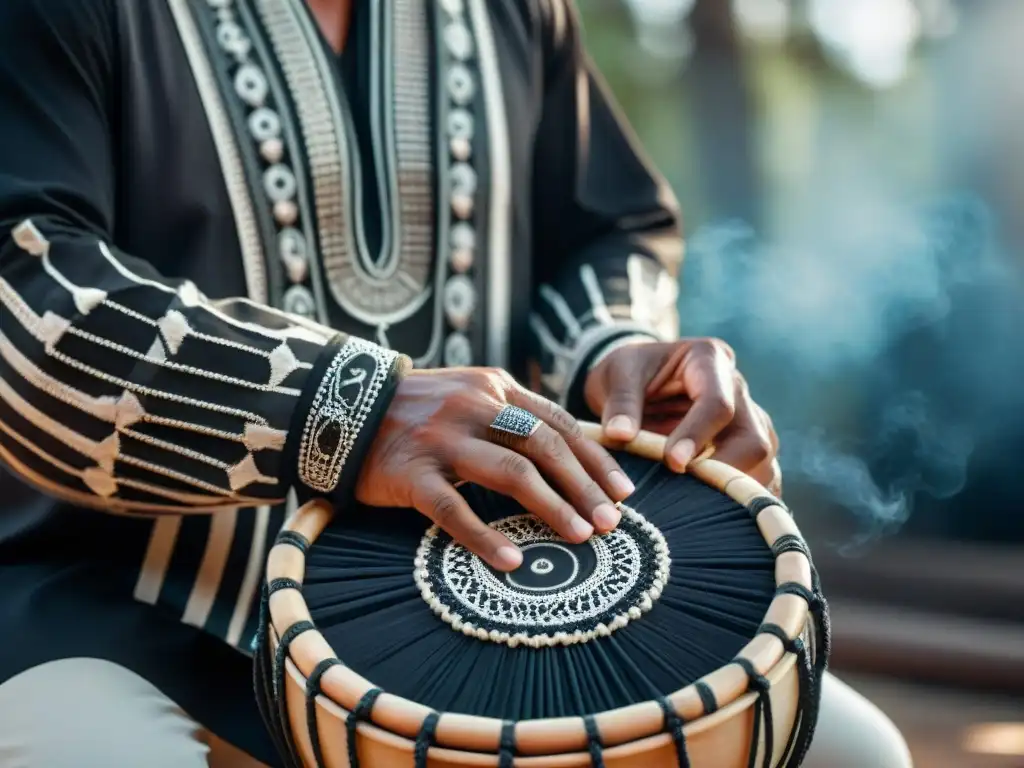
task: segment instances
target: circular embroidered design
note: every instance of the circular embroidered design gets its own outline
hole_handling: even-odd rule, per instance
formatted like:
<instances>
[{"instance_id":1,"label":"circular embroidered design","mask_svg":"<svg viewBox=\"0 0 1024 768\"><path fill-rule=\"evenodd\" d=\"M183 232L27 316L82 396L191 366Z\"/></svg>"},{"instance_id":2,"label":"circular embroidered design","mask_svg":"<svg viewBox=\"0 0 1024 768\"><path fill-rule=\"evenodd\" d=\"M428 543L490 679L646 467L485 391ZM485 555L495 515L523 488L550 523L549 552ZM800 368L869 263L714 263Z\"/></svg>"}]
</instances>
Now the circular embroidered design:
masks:
<instances>
[{"instance_id":1,"label":"circular embroidered design","mask_svg":"<svg viewBox=\"0 0 1024 768\"><path fill-rule=\"evenodd\" d=\"M414 580L431 609L455 630L488 641L535 647L569 645L608 635L649 611L661 594L669 577L670 559L667 545L660 531L635 510L622 506L623 517L616 530L575 545L564 540L543 521L531 514L515 515L490 524L510 539L523 553L523 564L512 573L499 573L434 525L423 537L415 559Z\"/></svg>"},{"instance_id":2,"label":"circular embroidered design","mask_svg":"<svg viewBox=\"0 0 1024 768\"><path fill-rule=\"evenodd\" d=\"M444 362L446 366L453 367L464 367L472 365L472 346L468 337L464 333L456 332L451 334L445 339L444 346Z\"/></svg>"}]
</instances>

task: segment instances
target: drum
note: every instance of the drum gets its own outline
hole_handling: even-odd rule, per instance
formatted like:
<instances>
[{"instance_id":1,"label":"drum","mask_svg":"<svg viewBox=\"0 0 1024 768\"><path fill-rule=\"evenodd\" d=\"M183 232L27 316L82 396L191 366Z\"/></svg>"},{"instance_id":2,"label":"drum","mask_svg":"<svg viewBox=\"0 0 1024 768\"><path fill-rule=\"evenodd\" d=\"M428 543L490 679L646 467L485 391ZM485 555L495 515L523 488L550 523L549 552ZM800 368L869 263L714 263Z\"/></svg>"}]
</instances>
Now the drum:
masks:
<instances>
[{"instance_id":1,"label":"drum","mask_svg":"<svg viewBox=\"0 0 1024 768\"><path fill-rule=\"evenodd\" d=\"M738 768L800 765L813 736L828 650L828 611L805 543L790 512L753 479L708 457L695 460L685 476L672 473L660 462L665 438L646 433L614 454L638 489L623 505L619 528L579 545L568 543L510 499L467 484L460 488L478 515L513 539L524 552L524 564L510 575L492 570L413 510L333 510L318 501L303 506L287 521L269 554L260 628L255 644L255 685L263 716L288 766L450 768L469 766L567 768L580 766Z\"/></svg>"}]
</instances>

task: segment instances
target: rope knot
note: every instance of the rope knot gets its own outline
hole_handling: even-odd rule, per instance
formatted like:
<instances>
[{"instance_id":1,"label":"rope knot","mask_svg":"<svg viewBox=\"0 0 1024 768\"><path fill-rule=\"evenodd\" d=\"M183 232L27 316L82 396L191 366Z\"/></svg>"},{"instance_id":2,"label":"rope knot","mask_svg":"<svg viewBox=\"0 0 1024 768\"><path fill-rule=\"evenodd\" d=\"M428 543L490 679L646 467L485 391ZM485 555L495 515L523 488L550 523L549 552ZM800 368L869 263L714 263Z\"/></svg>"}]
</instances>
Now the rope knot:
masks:
<instances>
[{"instance_id":1,"label":"rope knot","mask_svg":"<svg viewBox=\"0 0 1024 768\"><path fill-rule=\"evenodd\" d=\"M770 623L764 623L759 628L757 634L769 634L777 638L783 645L786 652L796 654L800 653L803 649L803 643L799 636L795 638L790 638L783 628L776 624Z\"/></svg>"},{"instance_id":2,"label":"rope knot","mask_svg":"<svg viewBox=\"0 0 1024 768\"><path fill-rule=\"evenodd\" d=\"M765 693L770 690L771 685L769 680L763 675L759 673L750 660L743 657L735 657L734 662L742 668L748 677L748 690L760 693Z\"/></svg>"}]
</instances>

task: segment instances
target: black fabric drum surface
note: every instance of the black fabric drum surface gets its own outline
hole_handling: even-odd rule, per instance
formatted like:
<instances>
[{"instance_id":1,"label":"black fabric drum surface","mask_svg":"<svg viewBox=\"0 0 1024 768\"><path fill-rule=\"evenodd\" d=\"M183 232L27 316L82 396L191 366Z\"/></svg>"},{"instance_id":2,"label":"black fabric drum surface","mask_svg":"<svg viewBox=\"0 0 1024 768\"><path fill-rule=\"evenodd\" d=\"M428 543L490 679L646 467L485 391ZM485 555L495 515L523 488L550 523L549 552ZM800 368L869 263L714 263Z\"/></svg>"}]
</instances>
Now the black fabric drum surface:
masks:
<instances>
[{"instance_id":1,"label":"black fabric drum surface","mask_svg":"<svg viewBox=\"0 0 1024 768\"><path fill-rule=\"evenodd\" d=\"M676 690L726 664L754 637L775 592L774 558L746 509L723 494L690 477L677 475L650 461L622 454L616 456L638 488L627 502L655 525L666 539L671 556L671 575L653 610L610 635L575 645L546 648L511 647L462 635L435 615L421 596L413 577L413 558L429 522L415 511L362 508L341 512L308 552L304 595L315 623L344 663L386 691L440 710L512 720L583 715L653 699ZM477 513L487 522L524 512L514 501L469 485L462 490Z\"/></svg>"}]
</instances>

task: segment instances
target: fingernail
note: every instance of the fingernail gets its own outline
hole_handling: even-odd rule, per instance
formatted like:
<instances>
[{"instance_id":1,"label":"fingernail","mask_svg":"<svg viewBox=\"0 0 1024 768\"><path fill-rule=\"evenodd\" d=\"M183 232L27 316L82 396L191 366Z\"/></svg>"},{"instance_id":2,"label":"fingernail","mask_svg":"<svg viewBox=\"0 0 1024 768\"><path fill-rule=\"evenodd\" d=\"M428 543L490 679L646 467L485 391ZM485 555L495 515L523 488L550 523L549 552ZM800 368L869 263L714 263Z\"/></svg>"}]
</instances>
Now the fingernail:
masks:
<instances>
[{"instance_id":1,"label":"fingernail","mask_svg":"<svg viewBox=\"0 0 1024 768\"><path fill-rule=\"evenodd\" d=\"M495 567L504 570L513 570L519 567L522 563L523 557L520 550L512 546L504 545L498 548L495 557Z\"/></svg>"},{"instance_id":2,"label":"fingernail","mask_svg":"<svg viewBox=\"0 0 1024 768\"><path fill-rule=\"evenodd\" d=\"M612 531L621 519L621 514L614 506L603 504L597 507L593 513L593 517L595 528L603 532Z\"/></svg>"},{"instance_id":3,"label":"fingernail","mask_svg":"<svg viewBox=\"0 0 1024 768\"><path fill-rule=\"evenodd\" d=\"M695 451L695 445L693 441L689 439L683 439L674 446L669 455L670 461L676 471L682 472L693 458Z\"/></svg>"},{"instance_id":4,"label":"fingernail","mask_svg":"<svg viewBox=\"0 0 1024 768\"><path fill-rule=\"evenodd\" d=\"M609 475L609 482L614 493L621 498L625 498L632 494L635 490L635 486L631 480L620 470L613 470Z\"/></svg>"},{"instance_id":5,"label":"fingernail","mask_svg":"<svg viewBox=\"0 0 1024 768\"><path fill-rule=\"evenodd\" d=\"M586 520L576 515L572 520L571 525L572 530L576 537L582 540L588 539L594 532L594 528Z\"/></svg>"},{"instance_id":6,"label":"fingernail","mask_svg":"<svg viewBox=\"0 0 1024 768\"><path fill-rule=\"evenodd\" d=\"M629 440L635 438L636 428L634 422L630 417L623 415L618 415L610 419L606 428L606 433L614 439Z\"/></svg>"}]
</instances>

